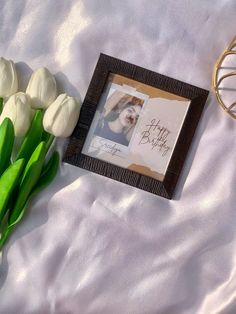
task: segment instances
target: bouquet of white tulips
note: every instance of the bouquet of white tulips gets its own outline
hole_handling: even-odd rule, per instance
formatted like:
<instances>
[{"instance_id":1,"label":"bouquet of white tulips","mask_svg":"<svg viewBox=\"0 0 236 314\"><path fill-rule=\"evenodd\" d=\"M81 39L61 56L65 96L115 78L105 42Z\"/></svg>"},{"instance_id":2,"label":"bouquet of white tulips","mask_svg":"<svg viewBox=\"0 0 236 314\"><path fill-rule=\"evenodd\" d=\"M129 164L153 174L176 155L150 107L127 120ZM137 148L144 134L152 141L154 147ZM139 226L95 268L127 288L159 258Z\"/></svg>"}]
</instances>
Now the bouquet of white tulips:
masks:
<instances>
[{"instance_id":1,"label":"bouquet of white tulips","mask_svg":"<svg viewBox=\"0 0 236 314\"><path fill-rule=\"evenodd\" d=\"M55 137L66 137L70 136L77 122L80 111L80 105L75 98L62 94L57 97L56 80L47 68L40 68L32 74L26 92L17 92L18 88L18 79L13 61L0 58L0 167L0 252L13 230L22 218L30 201L34 196L51 183L57 172L59 165L59 155L56 151L52 153L46 164L45 160L49 149ZM14 142L17 137L22 139L17 152L13 155Z\"/></svg>"}]
</instances>

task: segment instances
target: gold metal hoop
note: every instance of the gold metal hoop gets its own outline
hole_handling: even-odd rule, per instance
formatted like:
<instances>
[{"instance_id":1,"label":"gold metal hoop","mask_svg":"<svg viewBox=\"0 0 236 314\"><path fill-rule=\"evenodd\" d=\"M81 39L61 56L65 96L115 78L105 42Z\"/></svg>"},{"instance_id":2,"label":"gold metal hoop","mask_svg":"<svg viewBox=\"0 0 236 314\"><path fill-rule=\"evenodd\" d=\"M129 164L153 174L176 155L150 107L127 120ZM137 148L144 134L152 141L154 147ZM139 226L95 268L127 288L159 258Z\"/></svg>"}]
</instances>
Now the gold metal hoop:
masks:
<instances>
[{"instance_id":1,"label":"gold metal hoop","mask_svg":"<svg viewBox=\"0 0 236 314\"><path fill-rule=\"evenodd\" d=\"M236 58L236 50L232 50L236 47L236 36L235 36L227 48L222 54L217 62L214 68L213 77L213 86L216 96L217 99L219 103L225 112L227 112L232 118L236 119L236 112L234 111L233 110L236 105L236 101L231 104L230 106L226 106L220 94L219 89L220 84L227 78L234 76L236 76L236 71L233 71L221 76L219 76L219 70L221 69L223 61L224 61L227 56L231 55L235 55L235 60Z\"/></svg>"}]
</instances>

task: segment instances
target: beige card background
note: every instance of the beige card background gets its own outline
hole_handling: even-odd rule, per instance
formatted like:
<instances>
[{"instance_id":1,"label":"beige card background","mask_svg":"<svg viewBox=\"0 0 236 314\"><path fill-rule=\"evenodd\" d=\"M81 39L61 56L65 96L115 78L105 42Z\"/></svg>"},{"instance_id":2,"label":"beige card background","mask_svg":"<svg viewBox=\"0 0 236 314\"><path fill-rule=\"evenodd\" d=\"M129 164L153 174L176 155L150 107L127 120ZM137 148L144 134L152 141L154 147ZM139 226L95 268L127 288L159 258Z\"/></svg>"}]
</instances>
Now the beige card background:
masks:
<instances>
[{"instance_id":1,"label":"beige card background","mask_svg":"<svg viewBox=\"0 0 236 314\"><path fill-rule=\"evenodd\" d=\"M173 100L186 100L186 98L167 92L151 86L142 83L125 77L120 75L111 73L109 76L108 81L116 84L123 85L125 84L130 86L134 88L139 92L149 95L150 98L154 98L159 97L168 99Z\"/></svg>"},{"instance_id":2,"label":"beige card background","mask_svg":"<svg viewBox=\"0 0 236 314\"><path fill-rule=\"evenodd\" d=\"M119 166L154 178L162 181L163 179L171 157L190 101L184 98L144 84L116 74L110 74L104 93L101 99L93 121L85 144L83 149L83 153ZM105 118L111 110L113 106L119 101L121 95L123 96L127 93L128 97L129 89L131 93L143 94L143 97L147 97L142 110L128 147L108 140L104 138L100 147L101 138L92 134L102 114ZM140 140L144 131L153 118L160 121L161 126L170 130L170 134L168 135L167 144L170 148L168 152L165 156L161 155L163 151L159 151L158 147L153 148L151 144L140 145ZM114 146L120 148L120 152L116 154L110 154L114 150ZM151 139L155 139L156 131L152 131ZM112 149L108 148L104 149L104 142L107 147L112 147ZM110 93L115 88L117 91ZM117 97L117 102L112 98Z\"/></svg>"}]
</instances>

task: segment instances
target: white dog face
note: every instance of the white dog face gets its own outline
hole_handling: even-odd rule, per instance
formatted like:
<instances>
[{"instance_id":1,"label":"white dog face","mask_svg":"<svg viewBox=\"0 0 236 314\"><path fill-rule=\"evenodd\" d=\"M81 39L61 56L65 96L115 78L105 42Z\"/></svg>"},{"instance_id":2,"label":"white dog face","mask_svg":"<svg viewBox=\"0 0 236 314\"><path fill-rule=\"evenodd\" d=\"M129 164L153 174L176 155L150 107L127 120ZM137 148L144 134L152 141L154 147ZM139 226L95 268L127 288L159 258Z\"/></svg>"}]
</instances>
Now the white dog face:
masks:
<instances>
[{"instance_id":1,"label":"white dog face","mask_svg":"<svg viewBox=\"0 0 236 314\"><path fill-rule=\"evenodd\" d=\"M119 120L123 127L131 127L135 126L136 123L138 119L140 111L141 111L141 106L137 105L132 105L128 107L124 109L123 109L119 115Z\"/></svg>"}]
</instances>

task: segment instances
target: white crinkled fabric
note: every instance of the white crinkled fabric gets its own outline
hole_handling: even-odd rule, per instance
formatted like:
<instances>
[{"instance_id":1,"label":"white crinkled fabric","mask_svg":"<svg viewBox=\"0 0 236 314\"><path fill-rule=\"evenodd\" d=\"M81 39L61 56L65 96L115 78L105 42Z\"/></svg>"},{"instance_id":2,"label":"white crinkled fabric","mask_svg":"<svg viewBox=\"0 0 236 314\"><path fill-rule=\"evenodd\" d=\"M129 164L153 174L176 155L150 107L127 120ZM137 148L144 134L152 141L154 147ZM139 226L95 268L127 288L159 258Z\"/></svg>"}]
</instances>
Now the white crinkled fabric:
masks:
<instances>
[{"instance_id":1,"label":"white crinkled fabric","mask_svg":"<svg viewBox=\"0 0 236 314\"><path fill-rule=\"evenodd\" d=\"M0 269L0 314L67 314L236 314L236 165L235 161L236 149L235 137L236 123L217 105L215 96L211 93L195 136L173 200L170 201L109 179L63 163L54 183L33 201L26 216L9 241L3 254ZM0 35L0 55L15 60L20 77L20 90L25 90L29 78L33 70L45 65L55 75L59 91L74 96L84 97L100 52L105 53L206 89L211 89L211 80L214 63L235 33L236 4L234 0L180 0L150 0L102 1L10 0L1 2ZM59 142L59 149L63 152L65 142Z\"/></svg>"}]
</instances>

